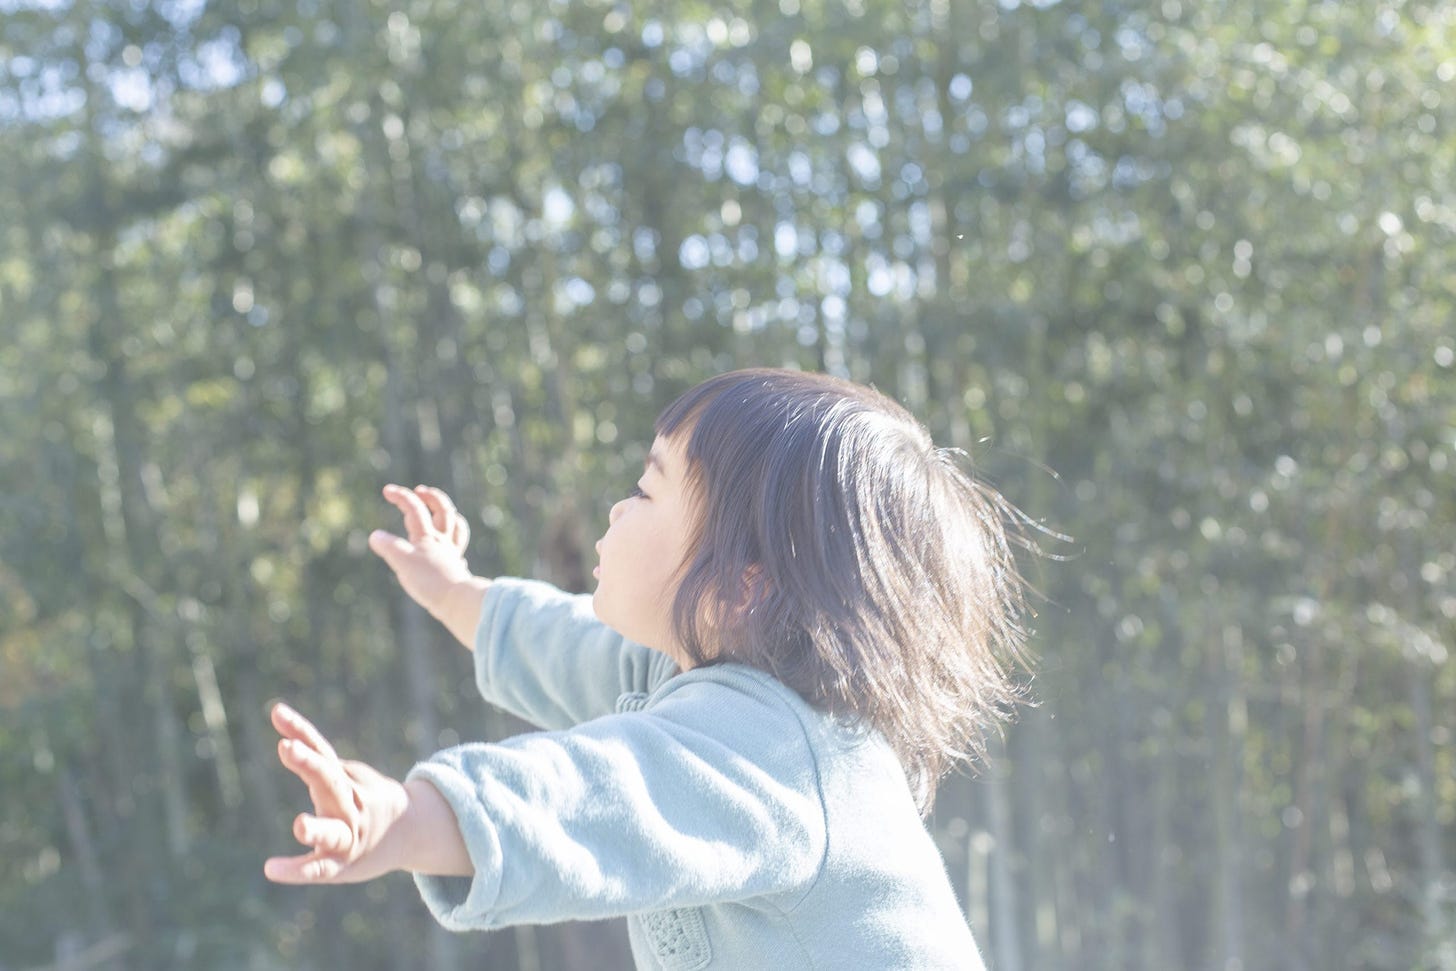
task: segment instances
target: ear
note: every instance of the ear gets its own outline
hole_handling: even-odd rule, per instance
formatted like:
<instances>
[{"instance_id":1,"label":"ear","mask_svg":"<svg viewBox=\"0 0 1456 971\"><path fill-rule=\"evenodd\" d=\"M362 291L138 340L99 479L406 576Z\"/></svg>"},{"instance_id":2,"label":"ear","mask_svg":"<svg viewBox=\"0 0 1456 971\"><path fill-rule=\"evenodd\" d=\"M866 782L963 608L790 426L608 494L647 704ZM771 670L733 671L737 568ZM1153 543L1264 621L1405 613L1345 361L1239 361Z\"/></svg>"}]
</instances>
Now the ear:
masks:
<instances>
[{"instance_id":1,"label":"ear","mask_svg":"<svg viewBox=\"0 0 1456 971\"><path fill-rule=\"evenodd\" d=\"M738 585L738 595L730 606L730 614L736 616L752 613L757 606L765 601L771 591L769 582L760 564L754 563L746 567Z\"/></svg>"},{"instance_id":2,"label":"ear","mask_svg":"<svg viewBox=\"0 0 1456 971\"><path fill-rule=\"evenodd\" d=\"M771 587L760 565L752 564L746 568L734 588L724 592L724 597L705 600L703 606L704 614L703 618L708 627L724 635L739 627L749 615L769 598Z\"/></svg>"}]
</instances>

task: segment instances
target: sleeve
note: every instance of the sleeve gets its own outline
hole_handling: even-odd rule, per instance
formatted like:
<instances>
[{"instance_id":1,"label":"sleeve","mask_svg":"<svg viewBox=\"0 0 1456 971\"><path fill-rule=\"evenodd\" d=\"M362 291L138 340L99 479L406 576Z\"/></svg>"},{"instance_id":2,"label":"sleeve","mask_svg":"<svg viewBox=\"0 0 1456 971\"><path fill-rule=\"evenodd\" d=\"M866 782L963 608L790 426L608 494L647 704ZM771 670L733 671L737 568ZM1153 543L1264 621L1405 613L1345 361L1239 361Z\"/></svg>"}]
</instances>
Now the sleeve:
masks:
<instances>
[{"instance_id":1,"label":"sleeve","mask_svg":"<svg viewBox=\"0 0 1456 971\"><path fill-rule=\"evenodd\" d=\"M668 656L629 641L596 619L588 596L572 596L546 583L505 578L494 581L485 594L475 638L474 658L477 686L486 700L543 729L563 729L614 712L618 697L627 692L649 693L679 671Z\"/></svg>"},{"instance_id":2,"label":"sleeve","mask_svg":"<svg viewBox=\"0 0 1456 971\"><path fill-rule=\"evenodd\" d=\"M769 687L746 677L733 684L697 681L674 687L649 710L604 717L565 732L522 735L501 744L469 745L447 750L413 768L409 777L430 780L452 806L476 871L472 878L415 876L422 897L438 921L451 930L485 930L516 924L599 918L781 893L806 893L820 871L826 847L825 810L812 748L799 714Z\"/></svg>"}]
</instances>

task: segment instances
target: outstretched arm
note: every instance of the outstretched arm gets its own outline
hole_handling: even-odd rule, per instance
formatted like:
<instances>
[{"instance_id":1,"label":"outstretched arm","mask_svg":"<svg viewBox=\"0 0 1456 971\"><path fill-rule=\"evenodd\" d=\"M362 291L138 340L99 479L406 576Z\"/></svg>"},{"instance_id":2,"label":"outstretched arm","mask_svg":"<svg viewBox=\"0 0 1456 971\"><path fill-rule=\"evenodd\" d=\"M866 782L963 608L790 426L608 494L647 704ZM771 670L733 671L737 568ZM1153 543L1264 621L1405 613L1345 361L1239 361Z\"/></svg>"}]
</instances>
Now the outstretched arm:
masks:
<instances>
[{"instance_id":1,"label":"outstretched arm","mask_svg":"<svg viewBox=\"0 0 1456 971\"><path fill-rule=\"evenodd\" d=\"M489 929L514 924L600 918L771 895L779 906L791 907L815 880L826 848L825 812L813 753L803 720L809 709L764 674L725 666L688 674L641 712L599 718L566 731L526 734L495 744L468 744L439 753L410 770L410 780L429 780L453 810L476 871L470 881L416 876L425 900L437 919L452 930Z\"/></svg>"},{"instance_id":2,"label":"outstretched arm","mask_svg":"<svg viewBox=\"0 0 1456 971\"><path fill-rule=\"evenodd\" d=\"M369 547L387 563L408 595L435 617L467 648L473 649L483 596L491 581L472 575L463 555L470 536L468 522L459 514L449 496L438 488L420 485L411 490L392 484L384 486L383 497L401 512L406 533L403 538L383 530L376 530L369 536Z\"/></svg>"},{"instance_id":3,"label":"outstretched arm","mask_svg":"<svg viewBox=\"0 0 1456 971\"><path fill-rule=\"evenodd\" d=\"M402 514L405 538L377 529L370 537L370 548L388 564L409 596L444 624L459 641L476 652L477 683L485 699L542 728L563 728L612 712L623 693L647 693L677 671L668 656L629 642L595 618L588 598L569 596L546 584L517 581L496 582L472 575L462 555L470 537L467 524L444 491L423 485L410 489L388 484L382 494Z\"/></svg>"},{"instance_id":4,"label":"outstretched arm","mask_svg":"<svg viewBox=\"0 0 1456 971\"><path fill-rule=\"evenodd\" d=\"M296 816L292 835L310 851L293 857L272 857L265 862L265 876L274 882L295 884L360 883L397 869L437 876L468 876L475 872L452 809L433 785L418 778L401 784L361 762L340 759L328 740L303 716L281 702L273 707L270 719L281 736L278 746L280 762L307 784L314 811Z\"/></svg>"}]
</instances>

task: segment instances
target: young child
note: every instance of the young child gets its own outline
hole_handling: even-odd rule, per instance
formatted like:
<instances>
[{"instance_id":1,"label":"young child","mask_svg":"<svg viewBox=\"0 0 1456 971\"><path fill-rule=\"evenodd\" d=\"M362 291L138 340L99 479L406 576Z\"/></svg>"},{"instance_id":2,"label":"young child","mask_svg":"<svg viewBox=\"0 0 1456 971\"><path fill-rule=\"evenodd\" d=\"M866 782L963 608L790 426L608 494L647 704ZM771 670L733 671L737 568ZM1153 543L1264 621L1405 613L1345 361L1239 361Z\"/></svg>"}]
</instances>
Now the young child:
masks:
<instances>
[{"instance_id":1,"label":"young child","mask_svg":"<svg viewBox=\"0 0 1456 971\"><path fill-rule=\"evenodd\" d=\"M673 971L709 969L982 968L940 857L922 822L938 780L954 763L981 755L983 734L1019 700L1010 668L1021 660L1023 597L1007 538L1017 513L993 491L969 478L902 407L872 389L818 374L751 369L710 378L665 409L638 486L610 511L592 597L570 596L540 582L472 577L462 557L469 530L444 492L386 486L385 498L402 512L406 539L377 530L369 541L414 598L473 651L477 684L486 699L547 730L492 744L462 744L421 762L400 783L337 755L318 730L284 704L273 709L281 761L308 784L315 810L296 819L293 832L309 853L266 861L266 876L283 883L353 883L395 870L411 871L433 916L453 930L626 915L637 967Z\"/></svg>"}]
</instances>

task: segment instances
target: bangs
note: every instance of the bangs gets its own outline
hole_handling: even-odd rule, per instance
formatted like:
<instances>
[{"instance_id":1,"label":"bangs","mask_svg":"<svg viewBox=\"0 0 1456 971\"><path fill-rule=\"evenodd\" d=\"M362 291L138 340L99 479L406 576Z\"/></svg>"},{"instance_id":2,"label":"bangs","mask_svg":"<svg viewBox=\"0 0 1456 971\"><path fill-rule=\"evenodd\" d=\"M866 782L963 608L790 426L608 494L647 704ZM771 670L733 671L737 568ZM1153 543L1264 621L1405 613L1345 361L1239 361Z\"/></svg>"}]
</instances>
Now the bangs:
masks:
<instances>
[{"instance_id":1,"label":"bangs","mask_svg":"<svg viewBox=\"0 0 1456 971\"><path fill-rule=\"evenodd\" d=\"M681 395L660 413L654 424L654 433L666 438L672 438L685 429L695 427L702 412L731 387L753 383L753 375L760 374L766 376L771 372L737 371L717 375L702 382Z\"/></svg>"}]
</instances>

